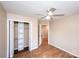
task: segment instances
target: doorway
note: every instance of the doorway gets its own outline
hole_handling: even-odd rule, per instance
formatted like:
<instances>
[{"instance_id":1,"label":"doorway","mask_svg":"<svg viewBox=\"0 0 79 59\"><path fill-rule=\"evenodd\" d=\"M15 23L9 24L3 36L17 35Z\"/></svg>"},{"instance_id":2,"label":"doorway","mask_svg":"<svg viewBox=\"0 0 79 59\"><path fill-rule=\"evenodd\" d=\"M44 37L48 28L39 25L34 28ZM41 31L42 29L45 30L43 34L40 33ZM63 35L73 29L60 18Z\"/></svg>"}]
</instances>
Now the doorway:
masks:
<instances>
[{"instance_id":1,"label":"doorway","mask_svg":"<svg viewBox=\"0 0 79 59\"><path fill-rule=\"evenodd\" d=\"M42 45L48 45L48 24L40 24L39 27L39 46Z\"/></svg>"},{"instance_id":2,"label":"doorway","mask_svg":"<svg viewBox=\"0 0 79 59\"><path fill-rule=\"evenodd\" d=\"M46 25L42 25L41 28L41 35L42 43L43 45L47 45L48 43L48 26Z\"/></svg>"},{"instance_id":3,"label":"doorway","mask_svg":"<svg viewBox=\"0 0 79 59\"><path fill-rule=\"evenodd\" d=\"M29 32L30 33L29 29L30 31L29 26L30 28L29 23L25 22L17 21L13 21L9 20L9 39L8 44L9 42L8 46L9 44L8 49L9 47L8 52L8 57L10 57L10 58L14 56L16 54L21 51L29 51L29 46L30 48L29 41L29 36L30 38L29 34L30 36Z\"/></svg>"}]
</instances>

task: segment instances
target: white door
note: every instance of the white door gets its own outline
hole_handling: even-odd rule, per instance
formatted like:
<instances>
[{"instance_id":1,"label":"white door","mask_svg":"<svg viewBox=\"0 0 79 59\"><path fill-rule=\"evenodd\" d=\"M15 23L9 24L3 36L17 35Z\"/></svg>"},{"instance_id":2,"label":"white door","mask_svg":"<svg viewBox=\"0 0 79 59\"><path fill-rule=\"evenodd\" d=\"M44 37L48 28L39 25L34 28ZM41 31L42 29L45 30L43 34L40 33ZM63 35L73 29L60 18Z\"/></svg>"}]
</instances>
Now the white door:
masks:
<instances>
[{"instance_id":1,"label":"white door","mask_svg":"<svg viewBox=\"0 0 79 59\"><path fill-rule=\"evenodd\" d=\"M20 51L24 49L24 23L23 22L19 22L18 25L18 51Z\"/></svg>"},{"instance_id":2,"label":"white door","mask_svg":"<svg viewBox=\"0 0 79 59\"><path fill-rule=\"evenodd\" d=\"M42 38L41 35L42 37L41 32L41 24L39 24L39 46L40 46L42 42Z\"/></svg>"},{"instance_id":3,"label":"white door","mask_svg":"<svg viewBox=\"0 0 79 59\"><path fill-rule=\"evenodd\" d=\"M10 58L12 58L14 54L14 21L11 21L10 19L9 29L10 33L9 34L9 39L10 37L9 42L9 50Z\"/></svg>"}]
</instances>

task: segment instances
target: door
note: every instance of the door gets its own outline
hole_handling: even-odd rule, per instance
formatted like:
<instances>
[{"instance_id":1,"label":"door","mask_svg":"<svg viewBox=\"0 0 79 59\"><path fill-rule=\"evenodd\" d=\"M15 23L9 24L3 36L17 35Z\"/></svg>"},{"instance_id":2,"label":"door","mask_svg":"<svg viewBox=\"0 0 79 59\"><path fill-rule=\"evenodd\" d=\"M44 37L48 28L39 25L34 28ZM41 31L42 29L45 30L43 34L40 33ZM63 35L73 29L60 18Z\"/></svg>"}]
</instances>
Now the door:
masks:
<instances>
[{"instance_id":1,"label":"door","mask_svg":"<svg viewBox=\"0 0 79 59\"><path fill-rule=\"evenodd\" d=\"M40 46L42 42L42 41L41 38L42 40L41 33L41 24L39 24L39 36L38 45Z\"/></svg>"},{"instance_id":2,"label":"door","mask_svg":"<svg viewBox=\"0 0 79 59\"><path fill-rule=\"evenodd\" d=\"M18 22L18 51L20 51L24 49L24 23L22 22Z\"/></svg>"}]
</instances>

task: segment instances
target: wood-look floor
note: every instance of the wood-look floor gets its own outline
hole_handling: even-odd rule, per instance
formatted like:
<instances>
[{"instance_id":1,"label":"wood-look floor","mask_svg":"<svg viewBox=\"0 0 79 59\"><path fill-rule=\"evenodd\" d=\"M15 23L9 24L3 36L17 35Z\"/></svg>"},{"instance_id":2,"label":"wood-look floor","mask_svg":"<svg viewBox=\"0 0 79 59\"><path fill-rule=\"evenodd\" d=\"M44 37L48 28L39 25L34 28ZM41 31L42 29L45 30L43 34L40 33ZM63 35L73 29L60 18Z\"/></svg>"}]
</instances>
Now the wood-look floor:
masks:
<instances>
[{"instance_id":1,"label":"wood-look floor","mask_svg":"<svg viewBox=\"0 0 79 59\"><path fill-rule=\"evenodd\" d=\"M40 45L42 46L38 46L40 47L32 51L31 52L27 51L18 52L18 53L14 55L14 58L74 58L76 57L72 55L57 48L48 44L47 41L48 40L44 40L42 44Z\"/></svg>"}]
</instances>

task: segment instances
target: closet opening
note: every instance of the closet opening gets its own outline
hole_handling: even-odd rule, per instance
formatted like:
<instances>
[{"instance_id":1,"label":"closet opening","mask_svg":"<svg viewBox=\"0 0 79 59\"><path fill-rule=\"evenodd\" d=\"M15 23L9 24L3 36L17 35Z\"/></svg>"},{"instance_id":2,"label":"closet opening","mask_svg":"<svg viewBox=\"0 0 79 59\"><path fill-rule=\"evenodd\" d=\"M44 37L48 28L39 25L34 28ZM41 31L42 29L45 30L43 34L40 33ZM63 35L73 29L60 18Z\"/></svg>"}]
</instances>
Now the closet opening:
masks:
<instances>
[{"instance_id":1,"label":"closet opening","mask_svg":"<svg viewBox=\"0 0 79 59\"><path fill-rule=\"evenodd\" d=\"M29 23L23 22L14 21L14 55L20 53L18 52L29 51Z\"/></svg>"}]
</instances>

